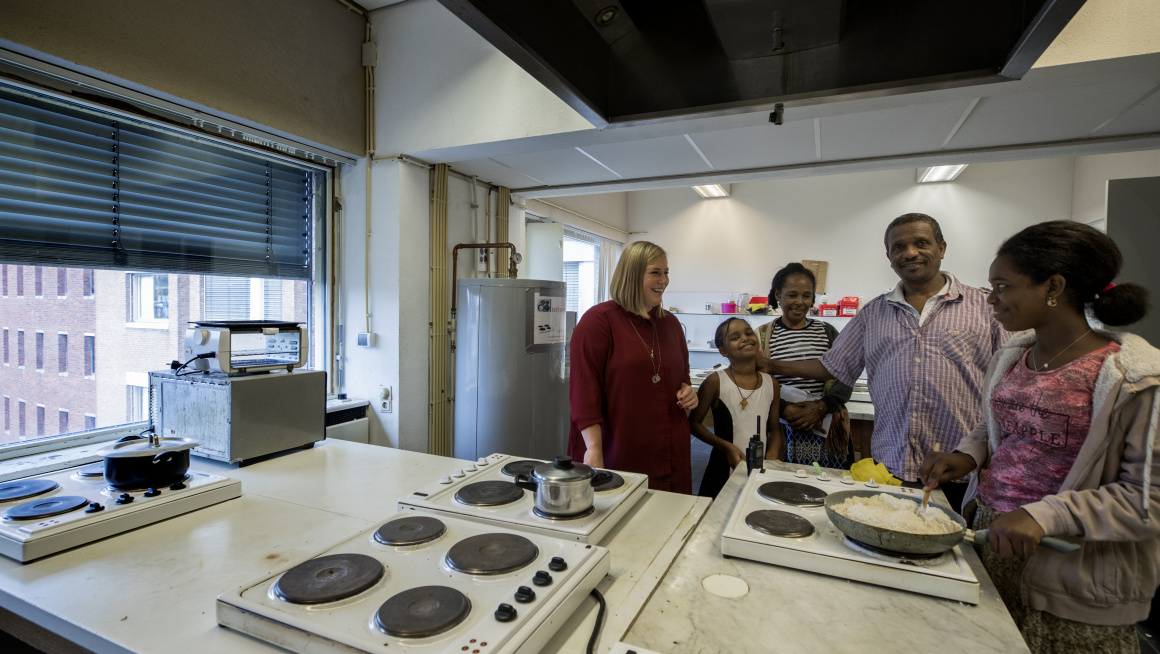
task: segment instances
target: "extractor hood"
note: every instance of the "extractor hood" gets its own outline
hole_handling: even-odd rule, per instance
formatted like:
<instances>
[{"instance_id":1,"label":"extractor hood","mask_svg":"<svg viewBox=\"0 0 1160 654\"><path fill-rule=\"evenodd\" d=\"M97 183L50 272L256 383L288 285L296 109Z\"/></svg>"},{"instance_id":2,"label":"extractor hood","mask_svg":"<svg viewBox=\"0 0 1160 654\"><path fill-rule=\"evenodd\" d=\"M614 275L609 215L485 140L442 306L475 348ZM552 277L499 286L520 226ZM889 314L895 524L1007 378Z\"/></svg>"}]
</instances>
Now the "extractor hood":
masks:
<instances>
[{"instance_id":1,"label":"extractor hood","mask_svg":"<svg viewBox=\"0 0 1160 654\"><path fill-rule=\"evenodd\" d=\"M788 107L847 98L901 93L1021 78L1083 4L1085 0L439 0L442 4L598 127L670 120L687 116L750 111L782 103Z\"/></svg>"}]
</instances>

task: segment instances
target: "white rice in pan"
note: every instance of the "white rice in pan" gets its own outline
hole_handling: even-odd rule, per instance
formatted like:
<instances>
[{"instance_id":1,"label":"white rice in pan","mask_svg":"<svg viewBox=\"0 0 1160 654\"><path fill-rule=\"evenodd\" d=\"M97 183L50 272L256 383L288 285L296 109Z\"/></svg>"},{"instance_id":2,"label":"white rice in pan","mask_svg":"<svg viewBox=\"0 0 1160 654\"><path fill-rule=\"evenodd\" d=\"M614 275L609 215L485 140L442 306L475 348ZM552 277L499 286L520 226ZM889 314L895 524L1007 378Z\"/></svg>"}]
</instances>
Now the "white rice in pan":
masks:
<instances>
[{"instance_id":1,"label":"white rice in pan","mask_svg":"<svg viewBox=\"0 0 1160 654\"><path fill-rule=\"evenodd\" d=\"M908 533L929 535L954 533L962 528L942 510L930 504L922 516L916 514L918 503L884 493L870 497L852 497L833 507L840 514L858 522L889 530Z\"/></svg>"}]
</instances>

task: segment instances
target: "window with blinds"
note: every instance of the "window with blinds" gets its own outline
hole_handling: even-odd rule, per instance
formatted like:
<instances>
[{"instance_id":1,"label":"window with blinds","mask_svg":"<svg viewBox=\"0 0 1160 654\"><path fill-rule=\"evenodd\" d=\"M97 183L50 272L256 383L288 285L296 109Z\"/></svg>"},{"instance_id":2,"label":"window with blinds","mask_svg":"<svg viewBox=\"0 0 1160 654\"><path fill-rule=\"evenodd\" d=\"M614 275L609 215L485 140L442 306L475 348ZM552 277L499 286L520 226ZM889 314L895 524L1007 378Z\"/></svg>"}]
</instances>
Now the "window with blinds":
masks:
<instances>
[{"instance_id":1,"label":"window with blinds","mask_svg":"<svg viewBox=\"0 0 1160 654\"><path fill-rule=\"evenodd\" d=\"M316 170L223 143L18 87L0 84L0 257L12 263L305 279L310 279L312 210Z\"/></svg>"}]
</instances>

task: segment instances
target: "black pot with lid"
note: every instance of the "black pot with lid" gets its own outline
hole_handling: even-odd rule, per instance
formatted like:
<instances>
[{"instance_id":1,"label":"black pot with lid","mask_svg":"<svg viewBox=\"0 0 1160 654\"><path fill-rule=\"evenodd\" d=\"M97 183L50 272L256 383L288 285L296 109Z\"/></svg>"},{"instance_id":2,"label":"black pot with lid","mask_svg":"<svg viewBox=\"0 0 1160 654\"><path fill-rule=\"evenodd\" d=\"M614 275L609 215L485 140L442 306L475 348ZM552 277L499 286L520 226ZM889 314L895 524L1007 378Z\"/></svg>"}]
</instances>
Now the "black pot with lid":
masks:
<instances>
[{"instance_id":1,"label":"black pot with lid","mask_svg":"<svg viewBox=\"0 0 1160 654\"><path fill-rule=\"evenodd\" d=\"M159 488L181 482L185 477L190 465L190 450L199 443L188 438L158 437L154 432L147 432L149 436L139 435L123 438L101 451L104 459L105 479L112 488L123 490Z\"/></svg>"}]
</instances>

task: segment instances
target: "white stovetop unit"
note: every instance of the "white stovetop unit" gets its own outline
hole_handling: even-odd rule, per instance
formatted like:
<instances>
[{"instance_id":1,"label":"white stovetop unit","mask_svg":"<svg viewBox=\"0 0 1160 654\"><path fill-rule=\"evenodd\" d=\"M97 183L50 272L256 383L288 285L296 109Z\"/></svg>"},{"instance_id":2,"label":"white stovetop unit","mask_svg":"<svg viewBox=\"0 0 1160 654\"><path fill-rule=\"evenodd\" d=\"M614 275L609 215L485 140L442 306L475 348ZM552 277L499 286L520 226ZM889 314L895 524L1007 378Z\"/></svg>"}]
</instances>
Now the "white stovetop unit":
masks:
<instances>
[{"instance_id":1,"label":"white stovetop unit","mask_svg":"<svg viewBox=\"0 0 1160 654\"><path fill-rule=\"evenodd\" d=\"M762 469L751 474L726 523L722 535L721 552L726 555L903 590L975 604L979 602L979 582L962 554L962 543L936 558L923 560L885 555L862 548L851 542L831 523L823 506L803 507L774 502L761 495L758 489L770 482L797 482L829 492L868 487L862 482L847 483L832 477L821 480L813 470L791 472ZM813 534L802 537L780 537L761 532L747 524L746 517L758 510L785 511L806 518L814 528ZM878 485L875 490L906 495L921 495L921 491L895 486Z\"/></svg>"},{"instance_id":2,"label":"white stovetop unit","mask_svg":"<svg viewBox=\"0 0 1160 654\"><path fill-rule=\"evenodd\" d=\"M532 533L512 534L479 522L406 510L386 518L382 523L312 556L217 597L218 623L291 650L310 654L355 652L431 654L530 654L538 652L610 570L610 556L605 548ZM333 582L356 577L365 581L345 591L351 595L334 601ZM472 553L480 567L464 572L454 563L455 551ZM404 539L381 538L385 533L402 534ZM500 569L493 574L477 573L490 566ZM354 555L362 560L357 567L347 563ZM304 586L293 583L295 575L309 582ZM374 572L364 573L367 560ZM295 588L305 595L290 594Z\"/></svg>"},{"instance_id":3,"label":"white stovetop unit","mask_svg":"<svg viewBox=\"0 0 1160 654\"><path fill-rule=\"evenodd\" d=\"M574 519L552 519L539 516L534 511L534 496L532 491L524 490L521 498L510 503L494 506L474 506L465 504L455 498L459 490L475 482L490 481L515 482L515 477L504 472L503 467L523 461L526 467L539 461L501 454L492 454L410 493L399 501L399 509L414 508L440 515L459 516L506 528L570 539L585 543L599 543L616 524L644 495L647 490L648 476L643 474L614 471L625 482L618 487L608 490L598 490L594 494L594 509L592 513Z\"/></svg>"},{"instance_id":4,"label":"white stovetop unit","mask_svg":"<svg viewBox=\"0 0 1160 654\"><path fill-rule=\"evenodd\" d=\"M155 489L155 493L148 493L147 489L124 491L111 489L104 481L102 461L92 464L7 481L0 484L0 497L13 494L26 496L0 502L0 554L24 562L32 560L241 496L241 482L191 469L182 483Z\"/></svg>"}]
</instances>

